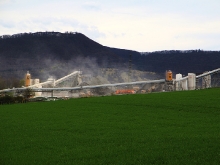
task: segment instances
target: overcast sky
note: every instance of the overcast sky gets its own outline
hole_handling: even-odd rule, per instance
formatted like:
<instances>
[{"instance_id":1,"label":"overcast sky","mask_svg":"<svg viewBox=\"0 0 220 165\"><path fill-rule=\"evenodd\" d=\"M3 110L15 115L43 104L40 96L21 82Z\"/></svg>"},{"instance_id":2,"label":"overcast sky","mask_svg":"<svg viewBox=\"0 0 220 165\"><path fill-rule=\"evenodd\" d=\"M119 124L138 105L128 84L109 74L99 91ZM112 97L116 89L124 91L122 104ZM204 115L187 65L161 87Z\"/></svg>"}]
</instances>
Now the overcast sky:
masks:
<instances>
[{"instance_id":1,"label":"overcast sky","mask_svg":"<svg viewBox=\"0 0 220 165\"><path fill-rule=\"evenodd\" d=\"M0 35L22 33L27 32L50 31L57 31L62 32L69 31L82 33L99 43L106 46L134 50L142 52L164 50L187 50L192 49L215 50L220 50L220 0L0 0Z\"/></svg>"}]
</instances>

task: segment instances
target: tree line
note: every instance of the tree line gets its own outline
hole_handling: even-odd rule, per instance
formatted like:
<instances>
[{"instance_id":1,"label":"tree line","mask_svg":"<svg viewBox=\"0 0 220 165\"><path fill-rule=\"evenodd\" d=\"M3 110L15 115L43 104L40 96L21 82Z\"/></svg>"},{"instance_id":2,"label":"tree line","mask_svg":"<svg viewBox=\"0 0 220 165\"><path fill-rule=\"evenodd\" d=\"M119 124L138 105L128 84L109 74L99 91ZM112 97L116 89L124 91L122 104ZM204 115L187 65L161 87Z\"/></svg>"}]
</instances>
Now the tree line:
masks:
<instances>
[{"instance_id":1,"label":"tree line","mask_svg":"<svg viewBox=\"0 0 220 165\"><path fill-rule=\"evenodd\" d=\"M0 76L0 91L1 89L14 88L12 87L16 88L24 86L24 79L10 78L1 78Z\"/></svg>"},{"instance_id":2,"label":"tree line","mask_svg":"<svg viewBox=\"0 0 220 165\"><path fill-rule=\"evenodd\" d=\"M5 95L7 96L0 96L0 105L7 104L23 103L29 102L28 101L28 99L23 96L17 96L13 97L15 96Z\"/></svg>"},{"instance_id":3,"label":"tree line","mask_svg":"<svg viewBox=\"0 0 220 165\"><path fill-rule=\"evenodd\" d=\"M32 32L26 33L21 33L10 35L1 35L0 38L1 39L13 38L17 38L25 36L51 36L55 35L57 36L66 35L77 34L77 32L66 31L65 33L50 31L52 32L45 31L47 32L42 32L30 33Z\"/></svg>"}]
</instances>

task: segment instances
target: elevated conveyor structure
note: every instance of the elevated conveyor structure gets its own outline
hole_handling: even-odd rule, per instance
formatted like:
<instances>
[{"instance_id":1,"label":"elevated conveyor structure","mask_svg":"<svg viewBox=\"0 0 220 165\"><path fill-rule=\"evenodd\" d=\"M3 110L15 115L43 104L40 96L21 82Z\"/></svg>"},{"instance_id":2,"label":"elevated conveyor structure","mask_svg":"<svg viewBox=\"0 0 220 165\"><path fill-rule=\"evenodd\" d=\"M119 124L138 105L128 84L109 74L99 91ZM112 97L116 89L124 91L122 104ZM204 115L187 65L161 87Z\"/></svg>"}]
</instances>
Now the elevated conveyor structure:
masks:
<instances>
[{"instance_id":1,"label":"elevated conveyor structure","mask_svg":"<svg viewBox=\"0 0 220 165\"><path fill-rule=\"evenodd\" d=\"M44 86L50 84L54 87L59 84L75 76L80 76L82 72L80 71L76 71L72 72L72 73L57 80L50 78L45 82L40 83L29 86L27 87L30 88L35 88L40 86Z\"/></svg>"},{"instance_id":2,"label":"elevated conveyor structure","mask_svg":"<svg viewBox=\"0 0 220 165\"><path fill-rule=\"evenodd\" d=\"M18 88L6 89L0 90L0 93L4 93L11 92L20 93L28 89L30 89L34 92L47 92L60 91L64 91L71 92L75 90L89 89L102 88L110 87L125 86L143 84L143 85L148 84L164 83L167 81L164 79L157 80L139 81L132 82L118 83L111 84L91 85L83 85L85 86L80 85L81 77L81 71L76 71L72 73L57 80L49 80L45 82L33 85L28 87ZM79 85L74 87L55 87L59 84L65 81L74 76L77 76L79 83ZM186 90L190 89L189 87L189 84L192 82L189 82L190 76L194 75L191 73L189 73L189 75L185 77L181 78L177 79L179 80L174 80L174 85L178 83L179 85L183 85L180 83L185 82L186 89L180 89L182 90ZM194 77L195 79L196 80L203 78L207 76L216 75L214 74L220 73L220 68L201 74ZM48 84L52 84L53 87L51 88L37 88L40 86L46 85ZM220 82L220 78L219 76L218 82ZM196 81L192 81L195 82L196 85ZM193 88L192 87L191 90L193 90Z\"/></svg>"},{"instance_id":3,"label":"elevated conveyor structure","mask_svg":"<svg viewBox=\"0 0 220 165\"><path fill-rule=\"evenodd\" d=\"M202 78L202 77L215 74L220 72L220 68L210 71L204 73L197 76L196 75L197 80L198 78Z\"/></svg>"},{"instance_id":4,"label":"elevated conveyor structure","mask_svg":"<svg viewBox=\"0 0 220 165\"><path fill-rule=\"evenodd\" d=\"M54 82L54 80L53 79L49 80L45 82L32 85L27 88L35 88L41 86L48 85L49 84L53 84Z\"/></svg>"},{"instance_id":5,"label":"elevated conveyor structure","mask_svg":"<svg viewBox=\"0 0 220 165\"><path fill-rule=\"evenodd\" d=\"M218 78L212 78L213 75L216 75L220 73L220 68L219 68L211 71L209 71L199 75L195 76L195 82L192 82L194 83L195 89L206 88L215 87L218 85L215 85L220 83L220 77ZM189 75L174 81L175 84L178 84L178 90L190 90L189 87L190 83L192 83L190 80L190 79L193 74L191 73L189 73ZM212 83L213 80L215 80L215 83Z\"/></svg>"},{"instance_id":6,"label":"elevated conveyor structure","mask_svg":"<svg viewBox=\"0 0 220 165\"><path fill-rule=\"evenodd\" d=\"M53 88L31 88L32 91L35 92L42 92L59 91L68 91L75 90L86 89L90 89L104 87L112 87L119 86L134 85L139 84L156 83L160 83L165 82L165 79L161 79L159 80L155 80L143 81L129 82L123 83L107 84L98 85L86 86L69 87L55 88L57 87ZM26 88L18 88L8 89L0 90L0 93L16 91L20 91L19 92L23 91L27 89L29 89L29 87L24 87Z\"/></svg>"},{"instance_id":7,"label":"elevated conveyor structure","mask_svg":"<svg viewBox=\"0 0 220 165\"><path fill-rule=\"evenodd\" d=\"M80 71L74 71L74 72L57 80L55 81L54 82L54 86L56 86L61 83L71 78L71 77L78 76L77 79L78 77L78 82L80 85L81 81L82 80L80 80L82 72Z\"/></svg>"},{"instance_id":8,"label":"elevated conveyor structure","mask_svg":"<svg viewBox=\"0 0 220 165\"><path fill-rule=\"evenodd\" d=\"M196 77L196 83L197 89L201 89L202 87L202 89L206 88L217 87L220 85L220 77L219 72L220 74L220 68L216 69L215 70L206 72L197 76Z\"/></svg>"}]
</instances>

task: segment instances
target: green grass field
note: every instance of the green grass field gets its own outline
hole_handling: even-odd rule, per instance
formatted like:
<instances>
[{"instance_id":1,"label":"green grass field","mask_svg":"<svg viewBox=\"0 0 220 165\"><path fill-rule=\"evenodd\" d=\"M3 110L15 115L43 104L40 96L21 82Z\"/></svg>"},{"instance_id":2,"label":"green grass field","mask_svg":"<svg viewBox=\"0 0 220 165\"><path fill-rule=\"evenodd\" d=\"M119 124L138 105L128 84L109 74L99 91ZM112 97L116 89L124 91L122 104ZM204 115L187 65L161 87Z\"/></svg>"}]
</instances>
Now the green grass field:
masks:
<instances>
[{"instance_id":1,"label":"green grass field","mask_svg":"<svg viewBox=\"0 0 220 165\"><path fill-rule=\"evenodd\" d=\"M73 99L65 101L45 102L29 103L25 104L3 105L0 106L0 165L23 164L21 165L48 164L81 164L90 165L117 164L136 165L141 164L145 165L152 164L173 164L177 165L184 164L205 164L220 165L220 88L195 91L171 92L149 94L113 96Z\"/></svg>"}]
</instances>

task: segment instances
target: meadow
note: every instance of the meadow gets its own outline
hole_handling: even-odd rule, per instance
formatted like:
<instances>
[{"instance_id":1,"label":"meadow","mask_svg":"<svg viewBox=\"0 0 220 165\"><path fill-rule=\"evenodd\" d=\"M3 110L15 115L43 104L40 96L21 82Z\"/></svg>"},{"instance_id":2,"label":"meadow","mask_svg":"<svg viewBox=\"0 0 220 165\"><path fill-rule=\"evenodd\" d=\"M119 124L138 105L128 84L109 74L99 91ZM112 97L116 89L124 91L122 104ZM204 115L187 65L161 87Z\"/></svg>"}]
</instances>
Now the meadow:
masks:
<instances>
[{"instance_id":1,"label":"meadow","mask_svg":"<svg viewBox=\"0 0 220 165\"><path fill-rule=\"evenodd\" d=\"M20 164L24 165L61 164L91 165L116 164L136 165L159 164L173 164L177 165L194 164L210 164L214 165L220 164L220 88L192 91L170 92L146 94L126 95L97 97L63 100L51 102L35 102L23 104L4 105L0 105L0 165L16 165Z\"/></svg>"}]
</instances>

